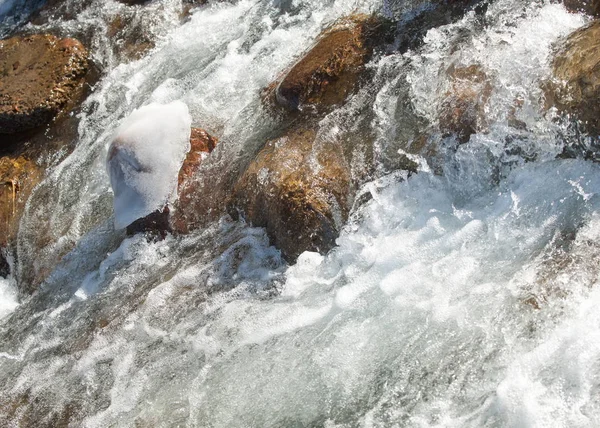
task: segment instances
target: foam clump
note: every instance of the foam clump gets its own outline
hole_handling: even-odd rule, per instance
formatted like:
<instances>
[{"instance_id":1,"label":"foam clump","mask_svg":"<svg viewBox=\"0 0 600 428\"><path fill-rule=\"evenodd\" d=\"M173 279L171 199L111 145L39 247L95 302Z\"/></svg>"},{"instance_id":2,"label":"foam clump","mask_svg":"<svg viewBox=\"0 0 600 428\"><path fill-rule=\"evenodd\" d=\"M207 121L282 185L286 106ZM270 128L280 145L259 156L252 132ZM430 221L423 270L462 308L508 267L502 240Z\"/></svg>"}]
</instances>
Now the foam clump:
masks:
<instances>
[{"instance_id":1,"label":"foam clump","mask_svg":"<svg viewBox=\"0 0 600 428\"><path fill-rule=\"evenodd\" d=\"M178 173L190 148L191 119L187 105L179 100L165 105L153 103L136 109L121 125L116 132L109 149L107 160L107 167L114 196L115 229L125 228L134 221L164 207L177 196Z\"/></svg>"}]
</instances>

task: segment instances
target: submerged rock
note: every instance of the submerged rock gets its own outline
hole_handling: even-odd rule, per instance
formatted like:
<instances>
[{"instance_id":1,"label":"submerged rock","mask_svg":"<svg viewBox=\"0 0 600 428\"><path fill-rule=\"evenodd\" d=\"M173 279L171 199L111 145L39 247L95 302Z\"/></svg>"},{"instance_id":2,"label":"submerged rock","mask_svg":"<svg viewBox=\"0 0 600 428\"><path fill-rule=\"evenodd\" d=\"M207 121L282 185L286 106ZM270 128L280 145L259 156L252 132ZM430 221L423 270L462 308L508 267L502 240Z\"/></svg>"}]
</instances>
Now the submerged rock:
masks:
<instances>
[{"instance_id":1,"label":"submerged rock","mask_svg":"<svg viewBox=\"0 0 600 428\"><path fill-rule=\"evenodd\" d=\"M553 78L543 85L547 107L555 107L561 112L579 121L583 131L595 136L600 135L600 21L595 21L589 25L572 33L555 56L552 63Z\"/></svg>"},{"instance_id":2,"label":"submerged rock","mask_svg":"<svg viewBox=\"0 0 600 428\"><path fill-rule=\"evenodd\" d=\"M380 37L384 27L381 21L374 16L357 14L343 19L324 31L319 37L314 45L284 76L279 82L275 82L268 88L267 92L274 90L276 103L291 110L301 110L307 106L329 106L341 103L356 87L364 65L371 57L375 40Z\"/></svg>"},{"instance_id":3,"label":"submerged rock","mask_svg":"<svg viewBox=\"0 0 600 428\"><path fill-rule=\"evenodd\" d=\"M278 247L288 261L294 261L303 251L316 251L324 253L332 248L342 226L347 218L351 192L351 176L340 147L333 143L319 140L315 132L311 130L292 130L282 137L268 142L242 176L234 189L235 206L252 225L265 228L273 244Z\"/></svg>"},{"instance_id":4,"label":"submerged rock","mask_svg":"<svg viewBox=\"0 0 600 428\"><path fill-rule=\"evenodd\" d=\"M468 141L471 135L484 129L486 125L485 108L492 91L490 80L480 65L473 64L465 67L450 66L446 72L450 80L450 88L444 96L439 108L439 125L441 133L456 135L459 142L464 143Z\"/></svg>"},{"instance_id":5,"label":"submerged rock","mask_svg":"<svg viewBox=\"0 0 600 428\"><path fill-rule=\"evenodd\" d=\"M582 12L589 15L593 16L598 17L600 16L600 0L564 0L564 4L567 9L572 12Z\"/></svg>"},{"instance_id":6,"label":"submerged rock","mask_svg":"<svg viewBox=\"0 0 600 428\"><path fill-rule=\"evenodd\" d=\"M51 35L34 35L25 37L15 37L0 41L0 134L9 134L21 132L44 125L54 118L76 95L83 85L83 79L88 69L86 48L78 41L70 38L60 39Z\"/></svg>"}]
</instances>

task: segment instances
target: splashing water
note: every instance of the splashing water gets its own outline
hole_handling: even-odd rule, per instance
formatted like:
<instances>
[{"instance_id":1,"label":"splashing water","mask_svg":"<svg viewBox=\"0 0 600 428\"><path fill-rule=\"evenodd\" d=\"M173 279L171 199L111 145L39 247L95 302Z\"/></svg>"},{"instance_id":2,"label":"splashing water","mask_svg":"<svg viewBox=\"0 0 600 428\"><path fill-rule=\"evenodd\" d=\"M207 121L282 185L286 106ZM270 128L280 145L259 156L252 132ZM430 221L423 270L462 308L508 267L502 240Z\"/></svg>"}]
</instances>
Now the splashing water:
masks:
<instances>
[{"instance_id":1,"label":"splashing water","mask_svg":"<svg viewBox=\"0 0 600 428\"><path fill-rule=\"evenodd\" d=\"M540 82L547 77L553 44L587 21L550 2L496 0L483 13L467 13L460 21L428 31L422 46L404 53L375 57L369 66L375 76L345 104L320 121L320 134L351 131L355 121L373 127L379 173L358 192L371 198L356 206L333 251L325 256L305 252L293 267L285 264L262 230L225 218L188 236L149 242L141 235L127 238L113 227L111 192L103 165L111 136L128 114L142 105L180 100L188 106L195 124L218 133L222 140L211 163L244 157L275 126L260 105L260 91L289 66L328 24L349 13L379 11L383 5L376 1L280 2L242 0L234 4L215 4L197 10L184 25L164 24L164 38L141 60L113 66L107 61L107 73L83 107L75 152L54 168L29 201L19 235L17 281L27 279L26 266L51 266L64 257L37 291L0 322L0 401L7 426L32 419L48 427L69 421L76 426L349 427L564 427L591 427L600 425L600 325L597 257L600 253L600 167L588 160L555 158L562 151L564 130L544 115L540 100ZM489 126L461 145L435 131L437 109L449 83L445 71L452 63L481 65L494 84L486 109ZM419 171L412 175L389 169L413 125L411 116L430 125L433 154L411 156ZM509 122L512 113L525 125L515 128ZM93 3L96 13L115 6ZM39 238L43 233L51 243L40 249ZM151 6L173 7L167 0Z\"/></svg>"}]
</instances>

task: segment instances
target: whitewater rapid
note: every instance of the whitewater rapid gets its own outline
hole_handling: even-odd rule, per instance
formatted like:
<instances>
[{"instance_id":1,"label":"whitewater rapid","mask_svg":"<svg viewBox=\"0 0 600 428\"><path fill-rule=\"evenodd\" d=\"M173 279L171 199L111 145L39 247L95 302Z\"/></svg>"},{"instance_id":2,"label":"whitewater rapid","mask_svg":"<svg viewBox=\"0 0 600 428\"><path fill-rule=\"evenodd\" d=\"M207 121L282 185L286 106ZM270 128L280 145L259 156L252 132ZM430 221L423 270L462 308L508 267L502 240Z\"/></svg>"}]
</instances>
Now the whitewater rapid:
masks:
<instances>
[{"instance_id":1,"label":"whitewater rapid","mask_svg":"<svg viewBox=\"0 0 600 428\"><path fill-rule=\"evenodd\" d=\"M367 122L375 136L377 174L360 189L356 204L334 250L326 256L305 252L294 265L287 265L262 230L225 218L190 235L149 242L142 236L127 237L113 228L112 196L104 163L112 136L127 115L144 104L185 102L195 124L221 137L211 162L225 166L256 148L276 125L261 105L259 92L300 56L325 26L348 13L380 11L380 1L243 1L215 4L196 10L186 23L162 22L156 47L139 60L117 65L109 54L102 58L108 70L81 110L77 148L36 189L21 224L13 286L0 279L0 342L0 397L7 402L38 401L10 423L28 414L47 424L69 413L75 426L324 427L593 427L600 425L600 321L597 259L600 254L600 166L584 159L558 159L570 130L544 111L540 82L547 77L553 44L587 22L584 16L569 13L559 4L518 0L496 0L482 15L470 12L457 22L429 30L422 46L402 54L376 55L368 66L375 77L346 103L319 123L319 135L336 136ZM391 169L415 115L435 126L440 97L450 85L444 71L452 63L484 65L494 87L485 111L490 124L463 145L432 130L429 154L409 155L418 166L416 175ZM51 266L64 256L37 293L15 305L14 283L28 279L28 265ZM97 2L94 10L110 13L119 5ZM176 1L152 2L150 7L174 8ZM40 224L51 243L40 249ZM77 24L99 25L85 14ZM508 122L514 114L523 125L517 129Z\"/></svg>"}]
</instances>

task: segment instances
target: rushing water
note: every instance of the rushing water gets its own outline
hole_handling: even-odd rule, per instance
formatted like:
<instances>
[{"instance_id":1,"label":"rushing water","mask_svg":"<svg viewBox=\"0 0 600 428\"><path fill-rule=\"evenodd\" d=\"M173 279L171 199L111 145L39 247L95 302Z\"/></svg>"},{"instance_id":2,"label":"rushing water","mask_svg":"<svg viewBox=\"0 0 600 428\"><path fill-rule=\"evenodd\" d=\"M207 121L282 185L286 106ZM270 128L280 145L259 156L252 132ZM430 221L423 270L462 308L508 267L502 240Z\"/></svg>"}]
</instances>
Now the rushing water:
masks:
<instances>
[{"instance_id":1,"label":"rushing water","mask_svg":"<svg viewBox=\"0 0 600 428\"><path fill-rule=\"evenodd\" d=\"M327 427L591 427L600 426L600 288L596 286L600 251L600 166L582 159L558 159L571 132L542 110L540 82L548 76L552 45L587 21L584 16L568 14L562 6L543 1L495 0L484 11L468 13L456 22L429 30L422 44L400 54L390 46L368 64L374 77L345 105L321 120L319 133L330 135L353 131L353 126L370 126L375 137L377 174L359 190L372 198L355 207L335 249L326 256L305 252L294 266L287 266L262 230L225 218L191 235L149 243L143 236L126 237L113 229L112 198L104 162L111 137L125 116L146 103L185 101L195 124L216 133L222 141L209 162L225 165L261 144L261 138L275 125L260 105L260 91L299 56L329 22L353 12L394 12L404 18L429 6L423 2L396 2L396 10L373 0L290 1L244 0L198 8L183 25L175 17L180 1L150 2L148 16L164 14L148 23L156 37L156 47L139 60L120 65L107 45L103 18L126 7L110 1L95 1L73 22L52 21L42 27L91 31L93 52L105 73L81 111L77 147L35 190L22 221L12 279L0 280L0 415L7 426L55 426L70 419L72 426ZM450 82L443 71L453 64L481 64L492 81L486 129L461 145L436 133L437 107ZM411 176L392 168L416 122L431 124L427 155L411 155L420 170ZM35 294L16 303L15 286L31 277L32 266L42 271L66 255Z\"/></svg>"}]
</instances>

